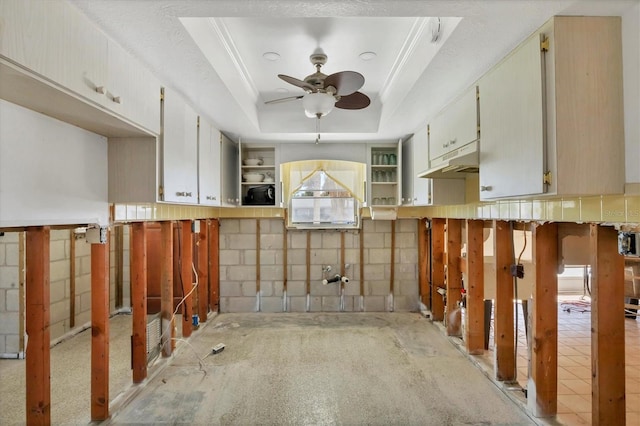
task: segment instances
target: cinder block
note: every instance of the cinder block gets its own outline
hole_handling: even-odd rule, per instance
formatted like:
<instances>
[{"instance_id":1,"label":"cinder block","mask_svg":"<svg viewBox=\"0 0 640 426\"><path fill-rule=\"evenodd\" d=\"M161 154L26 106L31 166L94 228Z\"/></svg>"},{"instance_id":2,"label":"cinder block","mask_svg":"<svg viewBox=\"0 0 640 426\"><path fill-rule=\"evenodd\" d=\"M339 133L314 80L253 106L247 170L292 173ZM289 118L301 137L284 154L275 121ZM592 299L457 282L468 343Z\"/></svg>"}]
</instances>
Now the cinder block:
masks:
<instances>
[{"instance_id":1,"label":"cinder block","mask_svg":"<svg viewBox=\"0 0 640 426\"><path fill-rule=\"evenodd\" d=\"M219 232L221 235L236 234L240 232L240 219L220 219L219 226Z\"/></svg>"},{"instance_id":2,"label":"cinder block","mask_svg":"<svg viewBox=\"0 0 640 426\"><path fill-rule=\"evenodd\" d=\"M418 250L415 248L404 248L400 250L399 259L401 263L406 264L417 264L418 262Z\"/></svg>"},{"instance_id":3,"label":"cinder block","mask_svg":"<svg viewBox=\"0 0 640 426\"><path fill-rule=\"evenodd\" d=\"M255 280L256 276L256 265L251 265L247 266L245 265L234 265L226 267L226 280L237 281Z\"/></svg>"},{"instance_id":4,"label":"cinder block","mask_svg":"<svg viewBox=\"0 0 640 426\"><path fill-rule=\"evenodd\" d=\"M263 249L283 249L283 239L282 234L262 234L260 237L260 247Z\"/></svg>"},{"instance_id":5,"label":"cinder block","mask_svg":"<svg viewBox=\"0 0 640 426\"><path fill-rule=\"evenodd\" d=\"M394 296L394 311L399 312L414 312L418 311L419 302L419 298L416 296Z\"/></svg>"},{"instance_id":6,"label":"cinder block","mask_svg":"<svg viewBox=\"0 0 640 426\"><path fill-rule=\"evenodd\" d=\"M313 296L335 296L339 294L340 288L340 283L333 283L324 285L319 281L312 281L310 284L310 294Z\"/></svg>"},{"instance_id":7,"label":"cinder block","mask_svg":"<svg viewBox=\"0 0 640 426\"><path fill-rule=\"evenodd\" d=\"M306 282L304 281L288 281L287 284L287 295L290 296L306 296Z\"/></svg>"},{"instance_id":8,"label":"cinder block","mask_svg":"<svg viewBox=\"0 0 640 426\"><path fill-rule=\"evenodd\" d=\"M340 232L335 232L327 231L322 233L322 247L330 249L340 248Z\"/></svg>"},{"instance_id":9,"label":"cinder block","mask_svg":"<svg viewBox=\"0 0 640 426\"><path fill-rule=\"evenodd\" d=\"M289 245L289 249L306 249L307 245L307 236L306 232L298 231L292 231L288 233Z\"/></svg>"},{"instance_id":10,"label":"cinder block","mask_svg":"<svg viewBox=\"0 0 640 426\"><path fill-rule=\"evenodd\" d=\"M340 312L341 298L338 296L322 296L322 312Z\"/></svg>"},{"instance_id":11,"label":"cinder block","mask_svg":"<svg viewBox=\"0 0 640 426\"><path fill-rule=\"evenodd\" d=\"M225 250L220 250L219 255L219 265L240 265L240 250L235 250L227 249Z\"/></svg>"},{"instance_id":12,"label":"cinder block","mask_svg":"<svg viewBox=\"0 0 640 426\"><path fill-rule=\"evenodd\" d=\"M246 250L249 249L256 250L256 239L255 234L245 234L241 233L239 234L235 234L229 238L229 248L232 249Z\"/></svg>"},{"instance_id":13,"label":"cinder block","mask_svg":"<svg viewBox=\"0 0 640 426\"><path fill-rule=\"evenodd\" d=\"M19 267L19 245L14 243L6 244L5 247L6 252L5 255L5 266L14 266Z\"/></svg>"},{"instance_id":14,"label":"cinder block","mask_svg":"<svg viewBox=\"0 0 640 426\"><path fill-rule=\"evenodd\" d=\"M5 335L5 346L3 350L0 350L0 353L7 353L16 354L20 352L20 338L19 334Z\"/></svg>"},{"instance_id":15,"label":"cinder block","mask_svg":"<svg viewBox=\"0 0 640 426\"><path fill-rule=\"evenodd\" d=\"M338 245L337 247L329 248L318 249L312 250L311 255L311 264L324 265L332 265L335 267L338 263L339 259L338 259L340 251Z\"/></svg>"},{"instance_id":16,"label":"cinder block","mask_svg":"<svg viewBox=\"0 0 640 426\"><path fill-rule=\"evenodd\" d=\"M90 274L91 272L91 256L83 256L76 260L79 260L79 268L76 268L76 273L85 274ZM68 266L67 269L68 271Z\"/></svg>"},{"instance_id":17,"label":"cinder block","mask_svg":"<svg viewBox=\"0 0 640 426\"><path fill-rule=\"evenodd\" d=\"M83 312L81 313L89 312L90 314L91 306L91 294L89 291L88 293L84 293L80 295L80 303L76 305L77 312Z\"/></svg>"},{"instance_id":18,"label":"cinder block","mask_svg":"<svg viewBox=\"0 0 640 426\"><path fill-rule=\"evenodd\" d=\"M364 290L366 296L385 296L389 294L390 290L390 285L389 281L381 281L369 280L365 282Z\"/></svg>"},{"instance_id":19,"label":"cinder block","mask_svg":"<svg viewBox=\"0 0 640 426\"><path fill-rule=\"evenodd\" d=\"M4 312L7 311L6 306L6 290L4 289L0 289L0 312Z\"/></svg>"},{"instance_id":20,"label":"cinder block","mask_svg":"<svg viewBox=\"0 0 640 426\"><path fill-rule=\"evenodd\" d=\"M260 302L260 311L263 312L273 313L278 312L283 312L283 299L280 297L261 297Z\"/></svg>"},{"instance_id":21,"label":"cinder block","mask_svg":"<svg viewBox=\"0 0 640 426\"><path fill-rule=\"evenodd\" d=\"M0 244L13 243L18 243L21 232L7 232L4 234L5 235L0 237Z\"/></svg>"},{"instance_id":22,"label":"cinder block","mask_svg":"<svg viewBox=\"0 0 640 426\"><path fill-rule=\"evenodd\" d=\"M65 246L68 240L58 240L50 242L50 261L56 261L64 259L67 257L66 254Z\"/></svg>"},{"instance_id":23,"label":"cinder block","mask_svg":"<svg viewBox=\"0 0 640 426\"><path fill-rule=\"evenodd\" d=\"M351 249L358 248L359 246L359 232L345 232L344 235L344 239L345 249Z\"/></svg>"},{"instance_id":24,"label":"cinder block","mask_svg":"<svg viewBox=\"0 0 640 426\"><path fill-rule=\"evenodd\" d=\"M220 281L220 297L235 297L242 296L242 288L240 283L236 281Z\"/></svg>"},{"instance_id":25,"label":"cinder block","mask_svg":"<svg viewBox=\"0 0 640 426\"><path fill-rule=\"evenodd\" d=\"M379 280L387 277L385 275L385 264L366 264L365 262L364 269L364 276L365 282L370 281L368 280L375 279Z\"/></svg>"},{"instance_id":26,"label":"cinder block","mask_svg":"<svg viewBox=\"0 0 640 426\"><path fill-rule=\"evenodd\" d=\"M345 284L344 289L344 294L348 296L359 296L360 294L360 282L358 281L353 281L353 280Z\"/></svg>"},{"instance_id":27,"label":"cinder block","mask_svg":"<svg viewBox=\"0 0 640 426\"><path fill-rule=\"evenodd\" d=\"M293 250L288 250L287 255L287 263L290 265L306 265L306 249L291 249Z\"/></svg>"},{"instance_id":28,"label":"cinder block","mask_svg":"<svg viewBox=\"0 0 640 426\"><path fill-rule=\"evenodd\" d=\"M77 240L76 243L76 257L89 256L90 256L91 252L91 244L86 242L86 240Z\"/></svg>"},{"instance_id":29,"label":"cinder block","mask_svg":"<svg viewBox=\"0 0 640 426\"><path fill-rule=\"evenodd\" d=\"M416 280L418 272L418 264L395 264L395 278L399 280Z\"/></svg>"},{"instance_id":30,"label":"cinder block","mask_svg":"<svg viewBox=\"0 0 640 426\"><path fill-rule=\"evenodd\" d=\"M260 251L260 264L263 265L272 265L276 264L276 254L280 251L278 250L269 249L265 249Z\"/></svg>"},{"instance_id":31,"label":"cinder block","mask_svg":"<svg viewBox=\"0 0 640 426\"><path fill-rule=\"evenodd\" d=\"M356 304L356 299L360 300L358 296L355 297L351 296L344 296L343 300L343 311L346 312L350 312L359 311L359 306L356 310L357 302Z\"/></svg>"},{"instance_id":32,"label":"cinder block","mask_svg":"<svg viewBox=\"0 0 640 426\"><path fill-rule=\"evenodd\" d=\"M364 234L363 241L365 249L369 249L384 248L385 244L384 243L384 233L378 233L368 232Z\"/></svg>"},{"instance_id":33,"label":"cinder block","mask_svg":"<svg viewBox=\"0 0 640 426\"><path fill-rule=\"evenodd\" d=\"M403 232L405 233L396 233L396 247L401 248L417 248L417 237L416 233Z\"/></svg>"},{"instance_id":34,"label":"cinder block","mask_svg":"<svg viewBox=\"0 0 640 426\"><path fill-rule=\"evenodd\" d=\"M364 296L364 311L369 312L387 312L386 305L386 297L378 296Z\"/></svg>"},{"instance_id":35,"label":"cinder block","mask_svg":"<svg viewBox=\"0 0 640 426\"><path fill-rule=\"evenodd\" d=\"M50 241L64 240L69 238L69 231L67 230L63 230L59 229L61 230L51 230L50 233Z\"/></svg>"},{"instance_id":36,"label":"cinder block","mask_svg":"<svg viewBox=\"0 0 640 426\"><path fill-rule=\"evenodd\" d=\"M7 289L5 293L6 301L7 312L20 312L20 293L17 288Z\"/></svg>"},{"instance_id":37,"label":"cinder block","mask_svg":"<svg viewBox=\"0 0 640 426\"><path fill-rule=\"evenodd\" d=\"M52 323L49 328L50 336L51 340L54 340L63 336L66 332L67 327L65 327L65 322L63 321L59 321L61 322Z\"/></svg>"},{"instance_id":38,"label":"cinder block","mask_svg":"<svg viewBox=\"0 0 640 426\"><path fill-rule=\"evenodd\" d=\"M376 233L389 233L391 232L391 228L394 223L392 221L384 220L375 220L377 221L373 221L374 225L374 229Z\"/></svg>"},{"instance_id":39,"label":"cinder block","mask_svg":"<svg viewBox=\"0 0 640 426\"><path fill-rule=\"evenodd\" d=\"M241 250L241 261L240 263L244 265L256 265L257 263L257 259L256 255L257 251L248 249L246 250Z\"/></svg>"},{"instance_id":40,"label":"cinder block","mask_svg":"<svg viewBox=\"0 0 640 426\"><path fill-rule=\"evenodd\" d=\"M90 275L86 275L77 276L75 286L76 286L75 290L77 295L86 293L90 293L91 287L91 279Z\"/></svg>"},{"instance_id":41,"label":"cinder block","mask_svg":"<svg viewBox=\"0 0 640 426\"><path fill-rule=\"evenodd\" d=\"M253 281L244 281L241 283L242 295L247 297L251 297L256 295L257 293L257 286L255 280Z\"/></svg>"},{"instance_id":42,"label":"cinder block","mask_svg":"<svg viewBox=\"0 0 640 426\"><path fill-rule=\"evenodd\" d=\"M78 313L76 316L75 325L76 323L76 328L87 323L91 321L90 311L85 311Z\"/></svg>"},{"instance_id":43,"label":"cinder block","mask_svg":"<svg viewBox=\"0 0 640 426\"><path fill-rule=\"evenodd\" d=\"M261 279L275 281L282 280L284 275L283 266L279 265L271 265L267 266L261 266Z\"/></svg>"},{"instance_id":44,"label":"cinder block","mask_svg":"<svg viewBox=\"0 0 640 426\"><path fill-rule=\"evenodd\" d=\"M319 297L310 297L309 311L312 312L321 312L322 310L322 297L317 296Z\"/></svg>"},{"instance_id":45,"label":"cinder block","mask_svg":"<svg viewBox=\"0 0 640 426\"><path fill-rule=\"evenodd\" d=\"M306 300L307 300L306 296L298 296L296 297L288 297L287 306L287 312L306 312Z\"/></svg>"},{"instance_id":46,"label":"cinder block","mask_svg":"<svg viewBox=\"0 0 640 426\"><path fill-rule=\"evenodd\" d=\"M306 281L307 271L307 269L306 265L291 265L290 268L290 272L289 276L291 280L302 281L302 280Z\"/></svg>"},{"instance_id":47,"label":"cinder block","mask_svg":"<svg viewBox=\"0 0 640 426\"><path fill-rule=\"evenodd\" d=\"M259 219L248 218L246 219L240 219L240 233L245 234L249 234L253 236L255 242L255 237L257 230L257 222Z\"/></svg>"},{"instance_id":48,"label":"cinder block","mask_svg":"<svg viewBox=\"0 0 640 426\"><path fill-rule=\"evenodd\" d=\"M388 249L375 248L371 248L367 250L369 254L368 259L368 264L388 264L390 260L391 251Z\"/></svg>"},{"instance_id":49,"label":"cinder block","mask_svg":"<svg viewBox=\"0 0 640 426\"><path fill-rule=\"evenodd\" d=\"M419 220L417 219L401 219L397 221L398 226L397 230L399 233L403 233L407 232L412 233L417 233L418 231Z\"/></svg>"},{"instance_id":50,"label":"cinder block","mask_svg":"<svg viewBox=\"0 0 640 426\"><path fill-rule=\"evenodd\" d=\"M364 218L366 219L362 219L362 231L365 231L365 237L367 233L375 232L374 231L375 225L373 220L372 220L368 218Z\"/></svg>"},{"instance_id":51,"label":"cinder block","mask_svg":"<svg viewBox=\"0 0 640 426\"><path fill-rule=\"evenodd\" d=\"M58 281L66 279L70 277L70 264L69 260L58 260L60 261L50 262L50 282ZM87 273L91 273L90 268Z\"/></svg>"},{"instance_id":52,"label":"cinder block","mask_svg":"<svg viewBox=\"0 0 640 426\"><path fill-rule=\"evenodd\" d=\"M232 297L226 299L226 306L221 306L221 312L256 312L257 302L255 295L254 297Z\"/></svg>"},{"instance_id":53,"label":"cinder block","mask_svg":"<svg viewBox=\"0 0 640 426\"><path fill-rule=\"evenodd\" d=\"M322 231L317 231L319 232L313 232L311 233L310 244L310 248L313 249L318 249L322 248Z\"/></svg>"},{"instance_id":54,"label":"cinder block","mask_svg":"<svg viewBox=\"0 0 640 426\"><path fill-rule=\"evenodd\" d=\"M269 226L262 226L262 227L267 233L272 234L279 234L282 241L282 235L284 232L284 220L282 219L271 219L269 220L264 220L263 222L267 224Z\"/></svg>"},{"instance_id":55,"label":"cinder block","mask_svg":"<svg viewBox=\"0 0 640 426\"><path fill-rule=\"evenodd\" d=\"M6 259L6 244L2 242L1 238L0 241L0 267L5 266L6 264L5 257Z\"/></svg>"},{"instance_id":56,"label":"cinder block","mask_svg":"<svg viewBox=\"0 0 640 426\"><path fill-rule=\"evenodd\" d=\"M18 278L19 274L18 267L12 266L2 266L0 269L0 288L9 289L18 287Z\"/></svg>"},{"instance_id":57,"label":"cinder block","mask_svg":"<svg viewBox=\"0 0 640 426\"><path fill-rule=\"evenodd\" d=\"M260 281L260 292L261 296L266 297L281 297L283 294L283 281Z\"/></svg>"},{"instance_id":58,"label":"cinder block","mask_svg":"<svg viewBox=\"0 0 640 426\"><path fill-rule=\"evenodd\" d=\"M0 335L15 334L19 333L19 316L18 312L0 312Z\"/></svg>"},{"instance_id":59,"label":"cinder block","mask_svg":"<svg viewBox=\"0 0 640 426\"><path fill-rule=\"evenodd\" d=\"M51 304L50 315L50 320L51 324L52 324L67 320L69 317L69 305L68 301L64 300L59 302L53 303Z\"/></svg>"},{"instance_id":60,"label":"cinder block","mask_svg":"<svg viewBox=\"0 0 640 426\"><path fill-rule=\"evenodd\" d=\"M67 298L67 293L66 285L68 282L67 278L62 280L54 281L50 281L50 302L53 303L58 302Z\"/></svg>"}]
</instances>

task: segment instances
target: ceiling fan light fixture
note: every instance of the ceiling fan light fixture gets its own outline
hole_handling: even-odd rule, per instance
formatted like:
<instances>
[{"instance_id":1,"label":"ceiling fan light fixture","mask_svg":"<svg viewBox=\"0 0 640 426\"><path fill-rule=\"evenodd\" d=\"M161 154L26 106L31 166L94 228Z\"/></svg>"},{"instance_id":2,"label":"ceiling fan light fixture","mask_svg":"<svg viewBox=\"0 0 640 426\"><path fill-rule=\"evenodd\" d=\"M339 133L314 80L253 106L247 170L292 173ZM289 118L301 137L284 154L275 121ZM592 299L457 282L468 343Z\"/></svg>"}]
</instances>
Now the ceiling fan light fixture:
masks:
<instances>
[{"instance_id":1,"label":"ceiling fan light fixture","mask_svg":"<svg viewBox=\"0 0 640 426\"><path fill-rule=\"evenodd\" d=\"M336 101L333 95L328 93L316 92L305 94L302 100L305 113L310 118L322 117L330 113L334 107Z\"/></svg>"},{"instance_id":2,"label":"ceiling fan light fixture","mask_svg":"<svg viewBox=\"0 0 640 426\"><path fill-rule=\"evenodd\" d=\"M374 52L370 51L365 51L367 52L362 52L359 56L360 59L364 61L369 61L375 58L378 55Z\"/></svg>"},{"instance_id":3,"label":"ceiling fan light fixture","mask_svg":"<svg viewBox=\"0 0 640 426\"><path fill-rule=\"evenodd\" d=\"M280 59L280 55L276 52L266 52L262 55L264 59L271 61L276 61Z\"/></svg>"}]
</instances>

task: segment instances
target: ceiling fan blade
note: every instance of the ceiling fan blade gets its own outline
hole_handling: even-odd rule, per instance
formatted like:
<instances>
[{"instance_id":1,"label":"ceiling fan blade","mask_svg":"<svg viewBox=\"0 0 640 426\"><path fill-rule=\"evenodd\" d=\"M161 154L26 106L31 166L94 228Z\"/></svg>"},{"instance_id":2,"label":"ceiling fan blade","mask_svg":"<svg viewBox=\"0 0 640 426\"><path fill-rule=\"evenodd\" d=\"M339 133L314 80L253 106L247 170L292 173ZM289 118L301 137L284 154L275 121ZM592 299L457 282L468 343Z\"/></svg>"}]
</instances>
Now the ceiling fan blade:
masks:
<instances>
[{"instance_id":1,"label":"ceiling fan blade","mask_svg":"<svg viewBox=\"0 0 640 426\"><path fill-rule=\"evenodd\" d=\"M263 103L268 104L274 104L287 102L293 100L301 99L305 96L303 95L299 95L297 96L293 96L266 101Z\"/></svg>"},{"instance_id":2,"label":"ceiling fan blade","mask_svg":"<svg viewBox=\"0 0 640 426\"><path fill-rule=\"evenodd\" d=\"M370 98L366 95L360 92L355 92L347 96L342 96L339 101L335 102L335 108L348 109L352 109L352 110L365 108L370 105Z\"/></svg>"},{"instance_id":3,"label":"ceiling fan blade","mask_svg":"<svg viewBox=\"0 0 640 426\"><path fill-rule=\"evenodd\" d=\"M295 86L305 89L307 89L315 91L315 87L312 85L302 80L289 76L282 74L278 74L278 77L284 81Z\"/></svg>"},{"instance_id":4,"label":"ceiling fan blade","mask_svg":"<svg viewBox=\"0 0 640 426\"><path fill-rule=\"evenodd\" d=\"M324 81L324 88L332 86L336 88L336 94L340 96L348 96L360 89L364 84L364 77L360 73L352 71L344 71L328 75Z\"/></svg>"}]
</instances>

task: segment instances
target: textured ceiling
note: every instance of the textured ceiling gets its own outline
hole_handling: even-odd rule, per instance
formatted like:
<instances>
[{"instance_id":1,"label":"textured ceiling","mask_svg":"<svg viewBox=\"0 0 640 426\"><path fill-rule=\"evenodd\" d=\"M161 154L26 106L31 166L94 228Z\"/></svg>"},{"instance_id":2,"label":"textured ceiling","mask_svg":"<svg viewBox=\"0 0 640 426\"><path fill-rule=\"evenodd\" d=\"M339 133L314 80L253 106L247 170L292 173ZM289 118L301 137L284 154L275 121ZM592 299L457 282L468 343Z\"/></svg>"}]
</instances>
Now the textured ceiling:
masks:
<instances>
[{"instance_id":1,"label":"textured ceiling","mask_svg":"<svg viewBox=\"0 0 640 426\"><path fill-rule=\"evenodd\" d=\"M311 141L315 140L316 122L304 115L300 101L264 106L265 100L305 93L275 77L279 72L301 79L314 71L307 57L319 47L330 57L323 70L326 74L346 70L360 71L367 81L361 90L371 97L372 105L362 111L335 110L320 121L321 138L326 141L366 141L397 140L422 129L431 118L527 36L553 15L620 15L639 0L439 0L286 1L240 0L71 0L104 31L150 68L165 85L181 92L196 110L233 138L248 141ZM443 36L436 44L432 43L427 17L442 17ZM261 56L266 51L279 52L280 60L270 63ZM361 61L357 56L364 51L375 51L377 55L373 61Z\"/></svg>"}]
</instances>

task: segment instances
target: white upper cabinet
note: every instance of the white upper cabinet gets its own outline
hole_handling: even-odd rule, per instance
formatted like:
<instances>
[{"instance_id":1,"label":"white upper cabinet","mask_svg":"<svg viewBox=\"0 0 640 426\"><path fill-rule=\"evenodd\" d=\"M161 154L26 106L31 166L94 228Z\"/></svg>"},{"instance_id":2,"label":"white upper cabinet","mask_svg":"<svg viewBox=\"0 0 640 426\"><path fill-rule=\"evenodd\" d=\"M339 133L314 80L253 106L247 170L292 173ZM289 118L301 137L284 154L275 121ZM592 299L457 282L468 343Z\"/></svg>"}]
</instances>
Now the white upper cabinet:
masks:
<instances>
[{"instance_id":1,"label":"white upper cabinet","mask_svg":"<svg viewBox=\"0 0 640 426\"><path fill-rule=\"evenodd\" d=\"M220 165L221 159L221 133L207 121L201 117L199 123L198 129L199 133L198 140L198 161L199 203L203 205L210 205L217 206L221 205L221 169Z\"/></svg>"},{"instance_id":2,"label":"white upper cabinet","mask_svg":"<svg viewBox=\"0 0 640 426\"><path fill-rule=\"evenodd\" d=\"M240 205L240 200L238 184L239 180L238 174L239 148L237 144L223 134L221 136L221 144L222 160L220 165L222 181L221 185L222 195L222 206L232 207Z\"/></svg>"},{"instance_id":3,"label":"white upper cabinet","mask_svg":"<svg viewBox=\"0 0 640 426\"><path fill-rule=\"evenodd\" d=\"M508 197L532 196L543 194L569 196L624 193L624 151L621 33L620 17L554 17L479 81L481 137L480 152L480 200Z\"/></svg>"},{"instance_id":4,"label":"white upper cabinet","mask_svg":"<svg viewBox=\"0 0 640 426\"><path fill-rule=\"evenodd\" d=\"M162 104L162 131L161 135L162 157L162 180L163 192L162 201L197 204L198 198L198 148L197 144L198 138L197 130L198 114L175 92L165 88Z\"/></svg>"},{"instance_id":5,"label":"white upper cabinet","mask_svg":"<svg viewBox=\"0 0 640 426\"><path fill-rule=\"evenodd\" d=\"M108 45L108 79L104 88L104 97L102 101L109 109L155 134L160 134L160 112L158 106L161 85L158 79L140 63L126 52L123 48L110 39Z\"/></svg>"},{"instance_id":6,"label":"white upper cabinet","mask_svg":"<svg viewBox=\"0 0 640 426\"><path fill-rule=\"evenodd\" d=\"M438 115L432 120L429 126L429 160L433 161L449 152L462 147L467 144L478 139L477 92L474 86L449 105Z\"/></svg>"},{"instance_id":7,"label":"white upper cabinet","mask_svg":"<svg viewBox=\"0 0 640 426\"><path fill-rule=\"evenodd\" d=\"M402 204L402 140L394 144L374 144L368 145L368 181L367 202L370 207L387 206L397 206Z\"/></svg>"}]
</instances>

